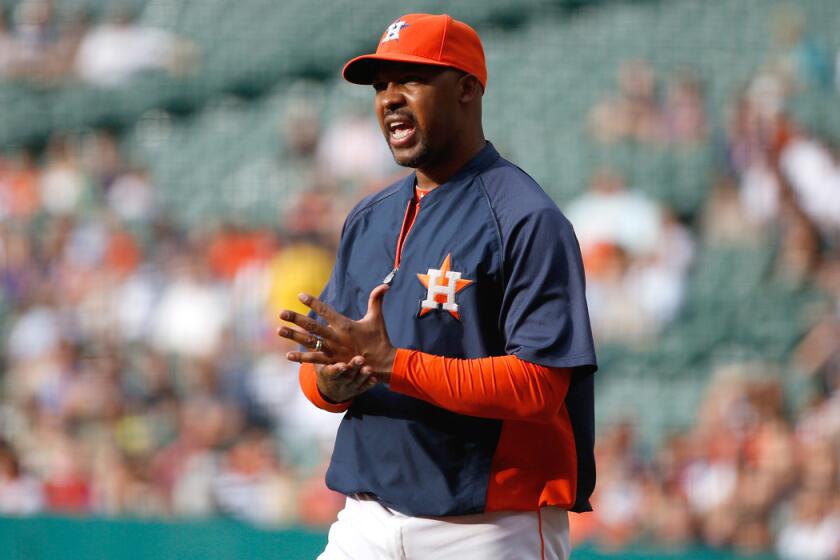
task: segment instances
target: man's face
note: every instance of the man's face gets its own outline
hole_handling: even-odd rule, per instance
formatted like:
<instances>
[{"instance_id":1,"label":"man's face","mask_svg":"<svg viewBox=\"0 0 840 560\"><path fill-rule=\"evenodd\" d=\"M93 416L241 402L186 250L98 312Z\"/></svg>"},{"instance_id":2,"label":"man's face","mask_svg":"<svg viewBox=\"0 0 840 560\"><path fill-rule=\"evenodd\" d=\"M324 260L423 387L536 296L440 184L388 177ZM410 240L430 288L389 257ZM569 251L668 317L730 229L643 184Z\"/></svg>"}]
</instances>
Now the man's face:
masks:
<instances>
[{"instance_id":1,"label":"man's face","mask_svg":"<svg viewBox=\"0 0 840 560\"><path fill-rule=\"evenodd\" d=\"M449 153L449 149L457 140L457 131L460 126L459 119L458 84L463 73L453 69L429 65L382 62L372 84L375 90L375 109L380 126L395 160L399 165L414 168L428 166L445 160Z\"/></svg>"}]
</instances>

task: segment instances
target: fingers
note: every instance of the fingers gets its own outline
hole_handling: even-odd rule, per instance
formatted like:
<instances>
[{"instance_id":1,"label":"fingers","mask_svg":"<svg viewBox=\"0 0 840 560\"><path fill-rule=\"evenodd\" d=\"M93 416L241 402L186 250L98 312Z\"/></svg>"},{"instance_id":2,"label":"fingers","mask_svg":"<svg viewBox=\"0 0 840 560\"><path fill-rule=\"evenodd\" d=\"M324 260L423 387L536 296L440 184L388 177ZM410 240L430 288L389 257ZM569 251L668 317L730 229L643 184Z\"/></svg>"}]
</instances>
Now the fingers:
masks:
<instances>
[{"instance_id":1,"label":"fingers","mask_svg":"<svg viewBox=\"0 0 840 560\"><path fill-rule=\"evenodd\" d=\"M341 384L342 390L355 395L366 391L374 386L378 383L378 379L364 368L364 359L360 356L356 356L348 363L339 363L323 366L321 370L321 375L331 378L331 382Z\"/></svg>"},{"instance_id":2,"label":"fingers","mask_svg":"<svg viewBox=\"0 0 840 560\"><path fill-rule=\"evenodd\" d=\"M306 305L311 309L319 316L325 320L330 324L335 325L343 325L350 321L350 319L336 311L334 308L309 294L301 293L298 297L300 301Z\"/></svg>"},{"instance_id":3,"label":"fingers","mask_svg":"<svg viewBox=\"0 0 840 560\"><path fill-rule=\"evenodd\" d=\"M290 340L309 348L315 348L318 338L308 332L298 330L285 327L281 327L277 329L277 334L282 337Z\"/></svg>"},{"instance_id":4,"label":"fingers","mask_svg":"<svg viewBox=\"0 0 840 560\"><path fill-rule=\"evenodd\" d=\"M334 363L334 359L321 352L299 352L294 351L286 353L286 358L291 361L301 363L307 363L328 365Z\"/></svg>"},{"instance_id":5,"label":"fingers","mask_svg":"<svg viewBox=\"0 0 840 560\"><path fill-rule=\"evenodd\" d=\"M360 356L356 356L348 363L341 362L324 366L321 371L322 374L331 377L353 377L358 370L359 372L361 367L364 363L364 359Z\"/></svg>"},{"instance_id":6,"label":"fingers","mask_svg":"<svg viewBox=\"0 0 840 560\"><path fill-rule=\"evenodd\" d=\"M381 316L382 310L382 303L384 295L389 289L388 284L380 284L372 290L369 296L368 308L366 317L376 317Z\"/></svg>"},{"instance_id":7,"label":"fingers","mask_svg":"<svg viewBox=\"0 0 840 560\"><path fill-rule=\"evenodd\" d=\"M311 318L296 312L289 310L282 310L280 314L281 319L292 323L307 331L307 332L328 340L337 340L335 332L330 328ZM278 332L280 335L297 341L297 339Z\"/></svg>"}]
</instances>

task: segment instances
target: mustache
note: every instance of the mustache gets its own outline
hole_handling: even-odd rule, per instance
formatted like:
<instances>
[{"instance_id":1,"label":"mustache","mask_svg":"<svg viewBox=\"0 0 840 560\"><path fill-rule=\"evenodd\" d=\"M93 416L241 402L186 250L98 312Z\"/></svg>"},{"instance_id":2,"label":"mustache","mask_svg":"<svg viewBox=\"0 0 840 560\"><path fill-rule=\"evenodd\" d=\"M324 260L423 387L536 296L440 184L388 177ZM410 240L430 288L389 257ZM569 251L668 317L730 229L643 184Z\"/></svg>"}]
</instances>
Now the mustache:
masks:
<instances>
[{"instance_id":1,"label":"mustache","mask_svg":"<svg viewBox=\"0 0 840 560\"><path fill-rule=\"evenodd\" d=\"M414 114L409 110L402 108L398 108L400 109L386 110L383 115L384 118L397 116L398 117L410 119L411 121L416 122Z\"/></svg>"}]
</instances>

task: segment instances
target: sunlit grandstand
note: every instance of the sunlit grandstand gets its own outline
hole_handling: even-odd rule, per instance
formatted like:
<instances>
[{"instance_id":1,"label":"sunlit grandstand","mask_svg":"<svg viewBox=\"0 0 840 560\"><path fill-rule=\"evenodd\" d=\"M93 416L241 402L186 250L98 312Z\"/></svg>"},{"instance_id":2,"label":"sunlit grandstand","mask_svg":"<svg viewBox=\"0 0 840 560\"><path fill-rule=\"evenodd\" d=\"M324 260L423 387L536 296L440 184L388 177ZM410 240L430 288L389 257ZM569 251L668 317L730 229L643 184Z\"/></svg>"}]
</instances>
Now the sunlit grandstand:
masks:
<instances>
[{"instance_id":1,"label":"sunlit grandstand","mask_svg":"<svg viewBox=\"0 0 840 560\"><path fill-rule=\"evenodd\" d=\"M835 0L517 0L324 2L249 0L0 0L0 490L0 550L28 560L71 558L313 558L323 549L327 528L344 502L322 482L340 417L313 408L298 389L298 367L283 356L292 347L276 335L280 308L304 309L295 297L302 291L318 294L329 276L344 217L354 204L407 172L394 164L371 110L372 89L344 83L338 74L346 59L369 50L388 22L406 12L448 13L475 26L485 45L489 75L484 101L485 133L501 153L538 180L572 222L582 247L599 367L595 377L598 480L591 513L572 516L573 558L840 558L840 4Z\"/></svg>"}]
</instances>

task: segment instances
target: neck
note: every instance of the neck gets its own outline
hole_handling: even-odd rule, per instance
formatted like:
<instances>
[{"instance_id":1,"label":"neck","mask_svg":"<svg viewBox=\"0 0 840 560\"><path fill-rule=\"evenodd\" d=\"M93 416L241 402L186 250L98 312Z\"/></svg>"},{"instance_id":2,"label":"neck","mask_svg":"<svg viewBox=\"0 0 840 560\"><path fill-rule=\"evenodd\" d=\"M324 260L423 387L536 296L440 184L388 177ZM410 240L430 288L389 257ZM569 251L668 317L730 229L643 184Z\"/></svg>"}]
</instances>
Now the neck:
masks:
<instances>
[{"instance_id":1,"label":"neck","mask_svg":"<svg viewBox=\"0 0 840 560\"><path fill-rule=\"evenodd\" d=\"M475 140L461 145L459 149L455 150L451 157L442 162L416 169L417 187L422 190L427 191L433 190L444 183L456 173L483 149L486 143L485 137L481 133Z\"/></svg>"}]
</instances>

